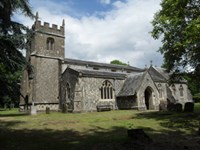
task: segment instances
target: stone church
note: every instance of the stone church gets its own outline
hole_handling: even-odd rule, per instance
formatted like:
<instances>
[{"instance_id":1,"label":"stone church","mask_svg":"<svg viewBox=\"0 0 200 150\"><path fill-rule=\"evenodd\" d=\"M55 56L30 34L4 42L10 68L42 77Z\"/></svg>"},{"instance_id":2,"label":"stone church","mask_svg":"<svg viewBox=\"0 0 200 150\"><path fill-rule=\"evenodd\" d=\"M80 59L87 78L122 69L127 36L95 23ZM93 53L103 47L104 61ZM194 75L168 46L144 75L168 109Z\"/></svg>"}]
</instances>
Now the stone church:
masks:
<instances>
[{"instance_id":1,"label":"stone church","mask_svg":"<svg viewBox=\"0 0 200 150\"><path fill-rule=\"evenodd\" d=\"M169 74L163 69L151 66L148 68L143 69L130 66L126 66L102 63L64 58L65 44L65 25L64 21L60 27L54 24L51 26L45 22L43 24L37 19L32 27L33 33L33 38L30 44L30 48L26 55L27 59L32 66L27 69L25 69L21 85L21 90L22 96L20 100L20 110L35 108L38 111L45 111L47 107L51 110L58 111L65 109L69 112L85 112L96 111L100 108L108 108L112 110L121 109L153 110L159 110L161 105L161 104L174 103L179 103L183 104L189 101L192 101L191 95L189 91L185 80L170 85L168 84L169 78Z\"/></svg>"}]
</instances>

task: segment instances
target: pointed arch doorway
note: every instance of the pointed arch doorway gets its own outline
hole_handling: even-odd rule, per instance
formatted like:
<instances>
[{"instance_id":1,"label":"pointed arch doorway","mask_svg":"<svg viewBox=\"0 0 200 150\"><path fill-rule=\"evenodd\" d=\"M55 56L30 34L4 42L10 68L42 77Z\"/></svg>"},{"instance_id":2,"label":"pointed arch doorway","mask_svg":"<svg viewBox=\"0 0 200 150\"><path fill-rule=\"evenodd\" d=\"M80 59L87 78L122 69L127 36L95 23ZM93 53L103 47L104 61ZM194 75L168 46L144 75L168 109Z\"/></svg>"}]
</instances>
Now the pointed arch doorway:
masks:
<instances>
[{"instance_id":1,"label":"pointed arch doorway","mask_svg":"<svg viewBox=\"0 0 200 150\"><path fill-rule=\"evenodd\" d=\"M145 100L146 110L149 110L153 108L152 105L153 97L153 93L152 95L153 91L151 87L147 87L144 93L145 97Z\"/></svg>"}]
</instances>

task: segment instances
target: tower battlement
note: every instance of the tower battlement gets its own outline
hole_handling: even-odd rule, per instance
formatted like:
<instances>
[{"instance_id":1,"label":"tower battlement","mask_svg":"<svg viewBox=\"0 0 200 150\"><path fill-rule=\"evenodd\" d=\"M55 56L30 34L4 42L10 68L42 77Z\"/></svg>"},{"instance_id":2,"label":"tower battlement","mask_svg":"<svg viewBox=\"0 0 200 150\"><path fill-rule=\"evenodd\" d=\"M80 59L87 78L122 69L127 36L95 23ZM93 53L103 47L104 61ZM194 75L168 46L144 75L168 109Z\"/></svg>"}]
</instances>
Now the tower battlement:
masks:
<instances>
[{"instance_id":1,"label":"tower battlement","mask_svg":"<svg viewBox=\"0 0 200 150\"><path fill-rule=\"evenodd\" d=\"M62 24L59 28L58 25L54 24L50 25L50 23L46 22L45 21L42 25L42 23L39 19L38 21L39 16L38 18L38 13L36 13L36 19L34 25L32 27L33 30L36 31L42 32L45 33L52 33L64 36L65 28L65 23L64 18Z\"/></svg>"},{"instance_id":2,"label":"tower battlement","mask_svg":"<svg viewBox=\"0 0 200 150\"><path fill-rule=\"evenodd\" d=\"M42 22L40 20L36 20L33 26L33 30L38 31L44 32L55 33L61 35L65 36L64 35L64 28L65 24L64 23L64 19L63 22L62 27L61 25L58 29L58 25L54 24L53 23L51 27L50 24L48 22L44 22L42 25Z\"/></svg>"}]
</instances>

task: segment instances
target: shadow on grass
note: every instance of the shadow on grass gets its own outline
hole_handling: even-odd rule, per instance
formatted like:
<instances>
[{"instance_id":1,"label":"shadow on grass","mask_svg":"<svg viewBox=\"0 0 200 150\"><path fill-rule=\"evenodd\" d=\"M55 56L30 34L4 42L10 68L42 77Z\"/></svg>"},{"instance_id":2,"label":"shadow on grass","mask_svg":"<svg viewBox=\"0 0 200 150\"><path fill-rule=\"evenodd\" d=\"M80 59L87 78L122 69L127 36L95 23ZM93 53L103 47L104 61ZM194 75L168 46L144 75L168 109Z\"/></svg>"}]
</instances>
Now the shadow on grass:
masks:
<instances>
[{"instance_id":1,"label":"shadow on grass","mask_svg":"<svg viewBox=\"0 0 200 150\"><path fill-rule=\"evenodd\" d=\"M3 109L0 109L0 117L13 117L24 116L29 115L28 112L18 112L20 111L16 108L9 110L5 109L1 110Z\"/></svg>"},{"instance_id":2,"label":"shadow on grass","mask_svg":"<svg viewBox=\"0 0 200 150\"><path fill-rule=\"evenodd\" d=\"M49 129L35 130L25 129L15 130L10 127L15 126L21 123L21 124L24 122L12 121L0 121L0 139L1 145L0 149L5 150L108 150L155 150L177 150L188 149L195 150L200 149L200 142L198 138L187 139L188 135L186 133L179 131L172 131L168 130L156 131L151 128L138 127L144 129L145 133L153 139L153 143L144 143L140 141L136 143L130 138L127 137L127 129L123 127L114 126L110 129L105 129L98 126L92 126L92 129L88 130L84 133L73 130L68 129L62 130L53 130ZM171 138L177 139L174 142Z\"/></svg>"},{"instance_id":3,"label":"shadow on grass","mask_svg":"<svg viewBox=\"0 0 200 150\"><path fill-rule=\"evenodd\" d=\"M16 126L25 122L21 121L1 121L0 119L0 130L4 131L2 130L7 129L11 127Z\"/></svg>"},{"instance_id":4,"label":"shadow on grass","mask_svg":"<svg viewBox=\"0 0 200 150\"><path fill-rule=\"evenodd\" d=\"M16 114L0 114L0 117L12 117L25 116L30 115L27 113L18 113Z\"/></svg>"},{"instance_id":5,"label":"shadow on grass","mask_svg":"<svg viewBox=\"0 0 200 150\"><path fill-rule=\"evenodd\" d=\"M139 118L154 119L158 121L162 121L160 123L160 125L166 128L177 130L187 130L192 133L197 134L197 131L200 126L200 113L188 113L180 112L182 113L170 112L145 112L141 113L138 113L136 116L136 118L141 119Z\"/></svg>"}]
</instances>

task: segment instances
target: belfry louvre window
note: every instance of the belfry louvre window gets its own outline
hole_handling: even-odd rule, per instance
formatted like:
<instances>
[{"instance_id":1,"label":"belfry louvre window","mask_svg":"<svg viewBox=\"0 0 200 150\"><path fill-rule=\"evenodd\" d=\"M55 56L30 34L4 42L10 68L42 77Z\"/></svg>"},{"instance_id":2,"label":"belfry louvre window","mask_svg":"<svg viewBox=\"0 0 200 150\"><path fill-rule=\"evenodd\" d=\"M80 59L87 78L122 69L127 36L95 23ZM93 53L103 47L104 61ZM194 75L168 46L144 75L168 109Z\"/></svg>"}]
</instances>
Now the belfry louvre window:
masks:
<instances>
[{"instance_id":1,"label":"belfry louvre window","mask_svg":"<svg viewBox=\"0 0 200 150\"><path fill-rule=\"evenodd\" d=\"M104 81L101 88L100 87L101 95L101 99L113 99L113 88L111 82L110 83L107 79L106 81Z\"/></svg>"},{"instance_id":2,"label":"belfry louvre window","mask_svg":"<svg viewBox=\"0 0 200 150\"><path fill-rule=\"evenodd\" d=\"M48 39L47 37L46 47L47 45L47 50L54 50L54 44L55 42L53 38L49 37Z\"/></svg>"}]
</instances>

